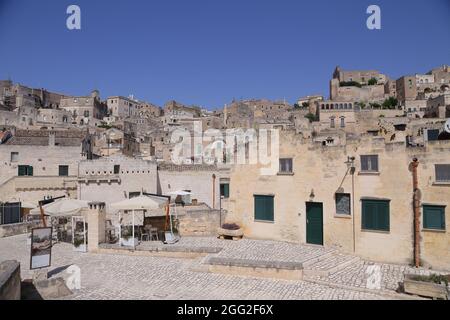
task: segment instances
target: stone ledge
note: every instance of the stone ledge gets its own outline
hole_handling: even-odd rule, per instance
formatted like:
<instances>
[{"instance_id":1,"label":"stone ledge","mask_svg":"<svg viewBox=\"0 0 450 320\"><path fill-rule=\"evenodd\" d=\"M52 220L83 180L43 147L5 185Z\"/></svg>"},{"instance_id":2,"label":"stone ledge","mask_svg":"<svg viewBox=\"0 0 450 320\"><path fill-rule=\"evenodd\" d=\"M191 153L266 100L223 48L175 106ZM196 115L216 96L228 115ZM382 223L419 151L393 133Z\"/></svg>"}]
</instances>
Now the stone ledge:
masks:
<instances>
[{"instance_id":1,"label":"stone ledge","mask_svg":"<svg viewBox=\"0 0 450 320\"><path fill-rule=\"evenodd\" d=\"M158 246L150 247L152 246L146 247L141 247L137 246L133 251L131 248L123 247L113 244L100 244L99 247L101 249L109 249L129 251L152 252L160 252L183 253L194 253L211 254L215 254L220 252L223 248L215 247L199 247L177 246Z\"/></svg>"},{"instance_id":2,"label":"stone ledge","mask_svg":"<svg viewBox=\"0 0 450 320\"><path fill-rule=\"evenodd\" d=\"M296 262L272 261L255 260L247 259L226 258L220 257L211 257L204 262L211 265L230 266L240 267L255 268L278 269L293 270L303 270L303 267L302 263Z\"/></svg>"},{"instance_id":3,"label":"stone ledge","mask_svg":"<svg viewBox=\"0 0 450 320\"><path fill-rule=\"evenodd\" d=\"M5 261L0 264L0 300L20 300L21 296L21 286L20 267L20 263L17 261Z\"/></svg>"}]
</instances>

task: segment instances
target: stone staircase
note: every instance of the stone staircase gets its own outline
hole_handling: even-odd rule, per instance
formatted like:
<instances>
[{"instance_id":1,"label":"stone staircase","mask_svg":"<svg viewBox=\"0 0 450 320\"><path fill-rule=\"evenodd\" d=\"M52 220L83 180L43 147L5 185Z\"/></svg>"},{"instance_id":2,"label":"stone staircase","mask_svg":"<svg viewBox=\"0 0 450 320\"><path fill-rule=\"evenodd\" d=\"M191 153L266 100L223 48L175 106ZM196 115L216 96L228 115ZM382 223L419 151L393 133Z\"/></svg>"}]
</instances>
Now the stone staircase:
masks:
<instances>
[{"instance_id":1,"label":"stone staircase","mask_svg":"<svg viewBox=\"0 0 450 320\"><path fill-rule=\"evenodd\" d=\"M303 272L305 278L310 277L326 277L333 273L343 269L352 264L359 262L361 259L358 257L353 256L344 254L336 250L334 250L318 257L304 262L303 265Z\"/></svg>"}]
</instances>

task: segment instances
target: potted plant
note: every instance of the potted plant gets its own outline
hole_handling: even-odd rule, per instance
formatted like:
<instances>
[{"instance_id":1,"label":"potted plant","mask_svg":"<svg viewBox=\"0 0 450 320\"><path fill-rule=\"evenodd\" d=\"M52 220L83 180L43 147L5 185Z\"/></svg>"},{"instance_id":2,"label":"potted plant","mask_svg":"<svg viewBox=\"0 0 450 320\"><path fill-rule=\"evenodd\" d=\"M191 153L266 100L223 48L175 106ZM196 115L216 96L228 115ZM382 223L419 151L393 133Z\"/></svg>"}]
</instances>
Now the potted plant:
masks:
<instances>
[{"instance_id":1,"label":"potted plant","mask_svg":"<svg viewBox=\"0 0 450 320\"><path fill-rule=\"evenodd\" d=\"M421 296L428 297L435 299L448 299L449 295L448 288L448 284L450 279L450 275L444 275L432 274L428 276L420 275L406 275L403 284L404 289L405 293L413 294Z\"/></svg>"},{"instance_id":2,"label":"potted plant","mask_svg":"<svg viewBox=\"0 0 450 320\"><path fill-rule=\"evenodd\" d=\"M237 240L242 239L242 238L244 234L243 229L238 225L234 223L226 223L219 227L218 230L218 234L219 238L224 239L230 239Z\"/></svg>"}]
</instances>

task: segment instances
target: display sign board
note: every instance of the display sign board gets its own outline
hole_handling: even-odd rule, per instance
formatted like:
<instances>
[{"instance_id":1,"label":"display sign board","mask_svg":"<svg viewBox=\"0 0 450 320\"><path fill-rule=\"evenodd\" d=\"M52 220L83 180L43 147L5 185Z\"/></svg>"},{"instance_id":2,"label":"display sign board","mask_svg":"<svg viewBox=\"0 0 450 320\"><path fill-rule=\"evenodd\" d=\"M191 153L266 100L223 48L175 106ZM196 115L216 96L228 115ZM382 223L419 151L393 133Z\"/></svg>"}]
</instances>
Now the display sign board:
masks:
<instances>
[{"instance_id":1,"label":"display sign board","mask_svg":"<svg viewBox=\"0 0 450 320\"><path fill-rule=\"evenodd\" d=\"M46 228L36 228L32 229L31 244L31 250L30 269L32 270L50 267L51 263L52 239L52 227Z\"/></svg>"}]
</instances>

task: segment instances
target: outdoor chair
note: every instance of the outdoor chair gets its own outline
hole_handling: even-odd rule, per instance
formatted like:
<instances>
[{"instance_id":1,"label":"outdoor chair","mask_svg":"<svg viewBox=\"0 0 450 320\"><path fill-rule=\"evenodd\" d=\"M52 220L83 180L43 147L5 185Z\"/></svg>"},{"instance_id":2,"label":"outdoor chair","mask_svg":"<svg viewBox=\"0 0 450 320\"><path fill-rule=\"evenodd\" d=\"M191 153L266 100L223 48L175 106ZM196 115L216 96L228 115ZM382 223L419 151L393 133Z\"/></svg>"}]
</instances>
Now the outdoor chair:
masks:
<instances>
[{"instance_id":1,"label":"outdoor chair","mask_svg":"<svg viewBox=\"0 0 450 320\"><path fill-rule=\"evenodd\" d=\"M147 225L144 227L144 231L141 235L141 241L144 241L144 238L146 238L148 242L149 241L151 240L151 233L152 225Z\"/></svg>"},{"instance_id":2,"label":"outdoor chair","mask_svg":"<svg viewBox=\"0 0 450 320\"><path fill-rule=\"evenodd\" d=\"M152 241L154 240L159 241L158 229L155 227L151 227L150 230L150 240Z\"/></svg>"}]
</instances>

